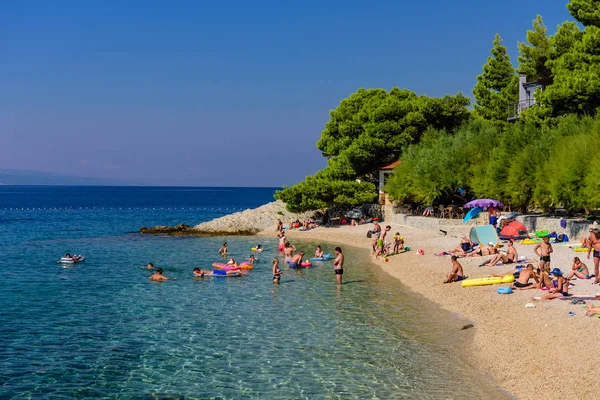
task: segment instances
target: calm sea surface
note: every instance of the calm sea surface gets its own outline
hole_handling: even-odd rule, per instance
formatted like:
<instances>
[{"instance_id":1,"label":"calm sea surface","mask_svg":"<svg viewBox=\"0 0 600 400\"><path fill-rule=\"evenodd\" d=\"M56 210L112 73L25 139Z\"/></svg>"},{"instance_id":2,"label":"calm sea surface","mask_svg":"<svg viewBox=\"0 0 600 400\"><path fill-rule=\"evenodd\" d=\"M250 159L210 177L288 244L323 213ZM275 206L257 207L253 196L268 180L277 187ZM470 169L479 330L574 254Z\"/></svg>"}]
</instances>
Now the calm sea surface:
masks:
<instances>
[{"instance_id":1,"label":"calm sea surface","mask_svg":"<svg viewBox=\"0 0 600 400\"><path fill-rule=\"evenodd\" d=\"M276 244L272 239L245 237L214 238L142 236L136 233L141 226L194 224L271 201L274 189L251 188L137 188L93 187L0 187L0 398L213 398L217 399L246 398L281 399L364 398L497 398L505 396L484 377L462 362L455 351L470 333L458 329L465 323L414 295L364 259L364 253L349 248L344 286L336 288L331 263L322 263L309 270L284 270L281 286L273 286L269 260L276 256ZM193 266L210 269L222 241L228 240L232 254L239 260L245 258L258 240L266 248L256 268L243 278L192 278ZM147 279L150 273L137 267L151 261L175 280L158 284ZM55 262L67 252L86 255L85 263L65 268ZM315 243L304 242L299 245L312 252Z\"/></svg>"}]
</instances>

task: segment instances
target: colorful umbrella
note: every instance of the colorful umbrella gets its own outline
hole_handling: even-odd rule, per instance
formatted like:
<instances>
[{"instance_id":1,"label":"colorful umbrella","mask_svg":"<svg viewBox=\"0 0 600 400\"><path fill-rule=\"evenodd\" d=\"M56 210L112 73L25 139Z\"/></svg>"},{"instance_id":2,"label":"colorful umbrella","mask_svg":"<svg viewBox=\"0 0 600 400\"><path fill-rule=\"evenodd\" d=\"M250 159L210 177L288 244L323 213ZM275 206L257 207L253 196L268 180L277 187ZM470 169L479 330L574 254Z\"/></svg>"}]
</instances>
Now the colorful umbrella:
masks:
<instances>
[{"instance_id":1,"label":"colorful umbrella","mask_svg":"<svg viewBox=\"0 0 600 400\"><path fill-rule=\"evenodd\" d=\"M504 204L499 201L491 199L476 199L464 205L464 208L467 208L480 207L484 209L491 207L504 207Z\"/></svg>"},{"instance_id":2,"label":"colorful umbrella","mask_svg":"<svg viewBox=\"0 0 600 400\"><path fill-rule=\"evenodd\" d=\"M477 217L480 212L483 211L483 208L479 207L474 207L466 214L463 220L464 224L465 223L474 218Z\"/></svg>"}]
</instances>

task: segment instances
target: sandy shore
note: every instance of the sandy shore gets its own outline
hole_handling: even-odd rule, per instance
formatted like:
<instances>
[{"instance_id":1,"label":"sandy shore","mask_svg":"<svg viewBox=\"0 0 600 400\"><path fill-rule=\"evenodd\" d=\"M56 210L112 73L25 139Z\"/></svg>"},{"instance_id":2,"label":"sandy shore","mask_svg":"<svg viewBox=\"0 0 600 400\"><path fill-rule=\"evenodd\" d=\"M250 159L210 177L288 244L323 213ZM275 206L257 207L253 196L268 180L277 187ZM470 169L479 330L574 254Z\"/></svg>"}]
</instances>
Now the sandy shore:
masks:
<instances>
[{"instance_id":1,"label":"sandy shore","mask_svg":"<svg viewBox=\"0 0 600 400\"><path fill-rule=\"evenodd\" d=\"M405 238L406 245L412 246L412 251L389 258L389 262L375 261L385 271L413 290L447 310L458 313L474 323L474 342L461 353L468 362L492 376L497 384L521 399L594 399L600 397L600 382L595 372L600 360L600 346L596 341L600 331L600 318L585 317L583 307L560 299L537 303L535 308L524 308L532 296L539 296L546 292L535 290L518 291L509 295L499 295L495 291L500 285L463 288L459 283L441 284L451 267L450 258L434 256L438 252L456 247L460 240L459 233L468 234L468 227L451 232L446 237L440 233L396 225L392 225L391 236L398 230ZM370 240L366 236L369 224L355 227L319 228L306 232L291 230L287 237L318 240L341 246L345 244L362 247L370 253ZM560 268L565 273L570 271L573 257L578 255L593 273L593 262L586 259L587 253L576 253L564 246L555 245L551 266ZM468 277L477 278L512 270L511 266L478 267L487 257L459 259ZM576 280L570 289L570 293L593 294L600 291L600 287L591 284L591 280ZM532 246L516 244L519 255L535 258ZM348 259L345 268L361 268ZM424 249L425 255L416 255L416 249ZM570 311L575 312L574 316L569 315Z\"/></svg>"}]
</instances>

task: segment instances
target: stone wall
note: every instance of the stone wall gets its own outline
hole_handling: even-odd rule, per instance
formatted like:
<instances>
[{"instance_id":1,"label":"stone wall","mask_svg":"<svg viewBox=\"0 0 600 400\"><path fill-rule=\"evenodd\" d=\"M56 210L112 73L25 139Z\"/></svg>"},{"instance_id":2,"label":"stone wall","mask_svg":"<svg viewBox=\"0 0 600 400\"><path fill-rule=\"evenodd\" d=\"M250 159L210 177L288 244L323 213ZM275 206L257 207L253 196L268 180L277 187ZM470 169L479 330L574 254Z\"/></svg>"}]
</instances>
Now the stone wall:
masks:
<instances>
[{"instance_id":1,"label":"stone wall","mask_svg":"<svg viewBox=\"0 0 600 400\"><path fill-rule=\"evenodd\" d=\"M575 241L582 236L588 236L588 227L598 227L598 225L590 223L589 221L577 219L567 219L567 227L565 229L560 226L561 217L540 216L532 215L521 215L515 218L527 228L529 232L534 232L540 230L548 230L549 232L566 233L571 241Z\"/></svg>"}]
</instances>

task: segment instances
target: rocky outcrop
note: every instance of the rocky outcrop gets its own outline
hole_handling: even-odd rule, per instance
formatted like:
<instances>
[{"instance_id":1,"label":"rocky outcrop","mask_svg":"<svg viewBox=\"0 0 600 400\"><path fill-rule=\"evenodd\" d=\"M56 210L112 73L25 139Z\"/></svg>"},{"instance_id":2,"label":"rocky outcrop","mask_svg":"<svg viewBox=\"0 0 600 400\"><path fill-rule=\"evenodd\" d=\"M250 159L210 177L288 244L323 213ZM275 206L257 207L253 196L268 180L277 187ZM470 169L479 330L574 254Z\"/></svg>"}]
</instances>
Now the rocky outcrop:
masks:
<instances>
[{"instance_id":1,"label":"rocky outcrop","mask_svg":"<svg viewBox=\"0 0 600 400\"><path fill-rule=\"evenodd\" d=\"M190 226L181 224L174 227L160 226L149 228L144 227L140 229L140 233L145 234L187 235L206 236L243 235L253 235L268 229L275 229L277 219L281 219L284 225L289 225L290 221L312 219L314 212L302 213L291 213L285 209L285 203L278 200L254 209L250 209L221 217L195 226Z\"/></svg>"}]
</instances>

